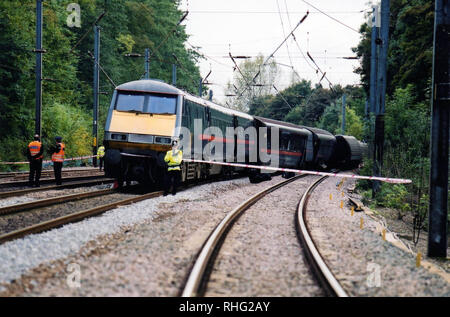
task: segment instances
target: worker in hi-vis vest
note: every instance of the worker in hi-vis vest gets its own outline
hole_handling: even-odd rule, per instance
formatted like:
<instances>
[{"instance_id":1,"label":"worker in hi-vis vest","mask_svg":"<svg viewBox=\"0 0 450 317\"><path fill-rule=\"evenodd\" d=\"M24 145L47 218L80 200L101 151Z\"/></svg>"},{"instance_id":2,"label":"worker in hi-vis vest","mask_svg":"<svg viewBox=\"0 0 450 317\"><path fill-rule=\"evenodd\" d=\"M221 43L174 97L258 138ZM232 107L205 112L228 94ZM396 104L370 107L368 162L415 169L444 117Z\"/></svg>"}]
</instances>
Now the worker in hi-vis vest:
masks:
<instances>
[{"instance_id":1,"label":"worker in hi-vis vest","mask_svg":"<svg viewBox=\"0 0 450 317\"><path fill-rule=\"evenodd\" d=\"M103 166L105 153L105 141L103 141L103 145L98 148L97 153L97 158L99 161L99 170L101 171Z\"/></svg>"},{"instance_id":2,"label":"worker in hi-vis vest","mask_svg":"<svg viewBox=\"0 0 450 317\"><path fill-rule=\"evenodd\" d=\"M65 155L65 145L62 141L62 137L58 136L55 139L56 144L51 148L52 158L56 183L56 185L62 185L62 180L61 173Z\"/></svg>"},{"instance_id":3,"label":"worker in hi-vis vest","mask_svg":"<svg viewBox=\"0 0 450 317\"><path fill-rule=\"evenodd\" d=\"M33 186L38 187L40 186L39 180L41 175L43 159L43 146L40 140L40 135L36 134L33 141L29 143L27 150L27 155L29 162L30 167L29 178L29 186Z\"/></svg>"},{"instance_id":4,"label":"worker in hi-vis vest","mask_svg":"<svg viewBox=\"0 0 450 317\"><path fill-rule=\"evenodd\" d=\"M167 168L164 179L164 197L168 194L171 186L173 186L172 191L172 195L175 195L180 181L181 175L181 169L182 157L183 155L182 150L179 149L179 145L177 140L172 140L172 149L168 151L165 156L164 160L167 164Z\"/></svg>"}]
</instances>

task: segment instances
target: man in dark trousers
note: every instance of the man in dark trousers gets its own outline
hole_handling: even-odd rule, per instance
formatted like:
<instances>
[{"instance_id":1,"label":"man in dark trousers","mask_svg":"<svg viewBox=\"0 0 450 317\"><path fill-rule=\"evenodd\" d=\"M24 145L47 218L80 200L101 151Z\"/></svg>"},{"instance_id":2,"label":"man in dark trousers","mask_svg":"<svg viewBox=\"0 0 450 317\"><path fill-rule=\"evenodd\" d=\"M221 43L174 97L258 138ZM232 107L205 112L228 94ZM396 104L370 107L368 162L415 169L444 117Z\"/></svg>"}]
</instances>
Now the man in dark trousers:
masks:
<instances>
[{"instance_id":1,"label":"man in dark trousers","mask_svg":"<svg viewBox=\"0 0 450 317\"><path fill-rule=\"evenodd\" d=\"M52 158L53 164L56 183L56 185L62 185L62 183L61 172L64 160L65 152L65 146L63 142L62 144L62 139L60 136L56 136L58 137L55 137L56 144L51 147Z\"/></svg>"},{"instance_id":2,"label":"man in dark trousers","mask_svg":"<svg viewBox=\"0 0 450 317\"><path fill-rule=\"evenodd\" d=\"M36 134L33 141L29 143L27 150L27 157L29 161L30 166L29 181L29 186L39 187L40 185L39 181L41 176L43 157L43 147L40 141L40 135Z\"/></svg>"},{"instance_id":3,"label":"man in dark trousers","mask_svg":"<svg viewBox=\"0 0 450 317\"><path fill-rule=\"evenodd\" d=\"M103 167L104 163L105 150L105 146L106 142L104 140L102 146L99 147L97 151L97 160L99 160L99 170L101 171Z\"/></svg>"},{"instance_id":4,"label":"man in dark trousers","mask_svg":"<svg viewBox=\"0 0 450 317\"><path fill-rule=\"evenodd\" d=\"M179 149L177 140L172 140L172 149L167 152L164 159L168 166L165 174L164 185L164 197L168 194L171 186L173 186L172 195L175 195L177 191L177 188L179 184L181 176L181 167L183 152Z\"/></svg>"}]
</instances>

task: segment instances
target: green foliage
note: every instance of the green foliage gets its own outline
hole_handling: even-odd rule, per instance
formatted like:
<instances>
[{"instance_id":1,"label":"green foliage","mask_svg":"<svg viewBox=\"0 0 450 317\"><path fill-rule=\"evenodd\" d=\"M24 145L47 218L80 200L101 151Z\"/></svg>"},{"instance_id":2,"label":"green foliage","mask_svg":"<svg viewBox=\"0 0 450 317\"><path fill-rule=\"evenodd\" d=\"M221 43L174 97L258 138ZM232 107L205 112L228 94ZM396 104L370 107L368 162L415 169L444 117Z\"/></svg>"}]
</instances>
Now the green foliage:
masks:
<instances>
[{"instance_id":1,"label":"green foliage","mask_svg":"<svg viewBox=\"0 0 450 317\"><path fill-rule=\"evenodd\" d=\"M434 2L429 0L413 0L409 1L399 0L391 1L390 10L390 19L387 80L387 91L388 95L392 95L396 88L406 88L407 84L412 84L414 88L416 101L422 101L429 100L429 96L431 79L433 39ZM369 93L370 71L371 39L371 28L366 23L360 27L362 38L359 44L353 50L361 59L361 66L355 71L360 74L365 90Z\"/></svg>"},{"instance_id":2,"label":"green foliage","mask_svg":"<svg viewBox=\"0 0 450 317\"><path fill-rule=\"evenodd\" d=\"M424 103L418 103L414 101L413 93L414 89L412 85L408 85L405 89L399 88L395 91L393 97L386 103L385 128L386 141L385 162L384 170L386 175L392 175L410 178L414 180L418 180L419 170L427 167L430 133L430 115L428 106Z\"/></svg>"},{"instance_id":3,"label":"green foliage","mask_svg":"<svg viewBox=\"0 0 450 317\"><path fill-rule=\"evenodd\" d=\"M120 47L123 53L131 53L133 49L135 42L130 34L125 35L123 34L119 34L119 36L115 39L120 43Z\"/></svg>"},{"instance_id":4,"label":"green foliage","mask_svg":"<svg viewBox=\"0 0 450 317\"><path fill-rule=\"evenodd\" d=\"M89 53L94 51L94 39L93 24L102 13L106 13L98 23L101 28L100 37L100 64L105 73L100 72L100 98L99 141L103 135L103 128L114 88L106 74L111 78L115 85L143 78L144 72L144 58L125 58L126 53L137 53L144 54L146 47L151 51L150 77L170 82L173 62L178 64L177 86L196 95L200 73L196 64L200 56L194 51L185 48L184 44L188 37L184 26L177 25L183 13L178 10L178 1L166 0L77 0L81 10L81 28L67 26L67 18L70 13L65 9L73 0L48 0L43 2L43 48L47 51L43 56L43 101L42 105L43 117L43 140L46 145L52 144L54 135L63 135L68 151L68 156L88 154L92 151L92 147L93 61ZM19 161L25 160L25 150L34 133L35 101L35 55L32 51L35 46L35 0L9 0L0 2L0 89L0 145L3 149L0 155L0 160Z\"/></svg>"},{"instance_id":5,"label":"green foliage","mask_svg":"<svg viewBox=\"0 0 450 317\"><path fill-rule=\"evenodd\" d=\"M61 136L66 146L66 157L73 157L87 155L91 153L91 139L92 141L90 126L92 123L88 114L84 113L80 108L73 107L55 103L46 108L43 113L43 136L42 140L47 149L55 143L54 138L56 136Z\"/></svg>"}]
</instances>

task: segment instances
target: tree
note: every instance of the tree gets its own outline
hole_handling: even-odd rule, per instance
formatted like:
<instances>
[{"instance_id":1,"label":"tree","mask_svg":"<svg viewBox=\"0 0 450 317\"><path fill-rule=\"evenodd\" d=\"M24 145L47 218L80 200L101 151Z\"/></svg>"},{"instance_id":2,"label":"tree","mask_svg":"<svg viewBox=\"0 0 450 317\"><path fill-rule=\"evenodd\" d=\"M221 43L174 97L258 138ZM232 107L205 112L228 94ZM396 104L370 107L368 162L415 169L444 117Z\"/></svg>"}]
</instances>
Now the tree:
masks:
<instances>
[{"instance_id":1,"label":"tree","mask_svg":"<svg viewBox=\"0 0 450 317\"><path fill-rule=\"evenodd\" d=\"M389 45L388 56L387 91L387 95L392 95L397 87L405 88L409 84L414 85L414 97L420 102L429 99L429 89L431 81L431 74L433 39L434 2L427 0L414 0L410 1L398 0L391 0L390 13ZM360 43L352 50L357 54L361 62L361 66L354 71L361 75L361 80L368 95L369 90L370 76L371 33L371 29L366 22L360 28L360 32L362 36Z\"/></svg>"},{"instance_id":2,"label":"tree","mask_svg":"<svg viewBox=\"0 0 450 317\"><path fill-rule=\"evenodd\" d=\"M239 64L234 70L233 81L227 84L226 94L233 96L227 101L227 105L231 108L245 112L248 112L253 102L259 98L270 94L273 90L273 86L277 79L279 72L279 68L273 59L264 66L264 57L260 54L253 60L247 60Z\"/></svg>"},{"instance_id":3,"label":"tree","mask_svg":"<svg viewBox=\"0 0 450 317\"><path fill-rule=\"evenodd\" d=\"M96 20L101 28L100 45L100 105L99 140L103 135L103 128L114 87L128 81L142 79L144 72L144 58L131 59L124 56L127 52L142 53L148 46L152 55L149 76L170 82L173 62L178 64L177 83L179 87L192 93L196 93L200 72L196 65L200 56L195 51L184 48L184 44L188 37L183 26L178 24L183 14L178 8L178 1L166 0L125 0L121 1L101 0L77 0L81 10L81 28L67 26L67 18L70 13L66 10L71 0L49 0L43 2L43 46L47 53L43 54L43 144L53 143L54 134L59 134L73 144L66 144L71 153L86 153L90 151L90 138L93 97L92 89L93 77L93 61L90 54L94 49L94 39L93 24ZM24 150L34 132L35 78L35 55L32 51L35 45L35 0L0 1L0 103L0 147L5 150L0 153L0 160L10 160L15 161L25 159ZM75 130L70 133L62 126L52 121L56 117ZM77 118L73 123L63 113ZM79 136L80 140L71 138L71 134ZM102 19L97 21L102 14Z\"/></svg>"}]
</instances>

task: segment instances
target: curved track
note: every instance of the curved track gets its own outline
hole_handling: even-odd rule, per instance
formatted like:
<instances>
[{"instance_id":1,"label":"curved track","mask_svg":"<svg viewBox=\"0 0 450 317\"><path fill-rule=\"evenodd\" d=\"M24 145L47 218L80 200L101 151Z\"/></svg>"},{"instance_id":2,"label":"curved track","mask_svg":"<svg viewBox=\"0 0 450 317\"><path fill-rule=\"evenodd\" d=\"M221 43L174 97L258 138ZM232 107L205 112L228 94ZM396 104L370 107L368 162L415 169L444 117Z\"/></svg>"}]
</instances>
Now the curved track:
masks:
<instances>
[{"instance_id":1,"label":"curved track","mask_svg":"<svg viewBox=\"0 0 450 317\"><path fill-rule=\"evenodd\" d=\"M342 297L348 297L348 296L330 270L317 249L311 236L306 221L306 216L308 199L313 191L321 182L327 178L327 176L325 176L313 183L306 191L302 197L299 204L296 216L296 226L299 239L304 247L306 257L321 286L329 296Z\"/></svg>"},{"instance_id":2,"label":"curved track","mask_svg":"<svg viewBox=\"0 0 450 317\"><path fill-rule=\"evenodd\" d=\"M181 296L186 297L191 297L202 296L206 290L207 273L208 269L213 265L213 258L217 253L227 233L235 221L242 213L259 200L271 192L284 186L305 175L295 177L279 183L258 193L231 211L216 227L208 237L199 253L187 278L184 286L181 292ZM296 218L301 220L298 225L298 235L302 243L306 250L305 255L320 285L324 290L327 295L344 297L347 296L328 268L315 247L304 223L304 216L308 199L311 193L324 178L321 178L310 186L303 195L299 204L300 217Z\"/></svg>"}]
</instances>

